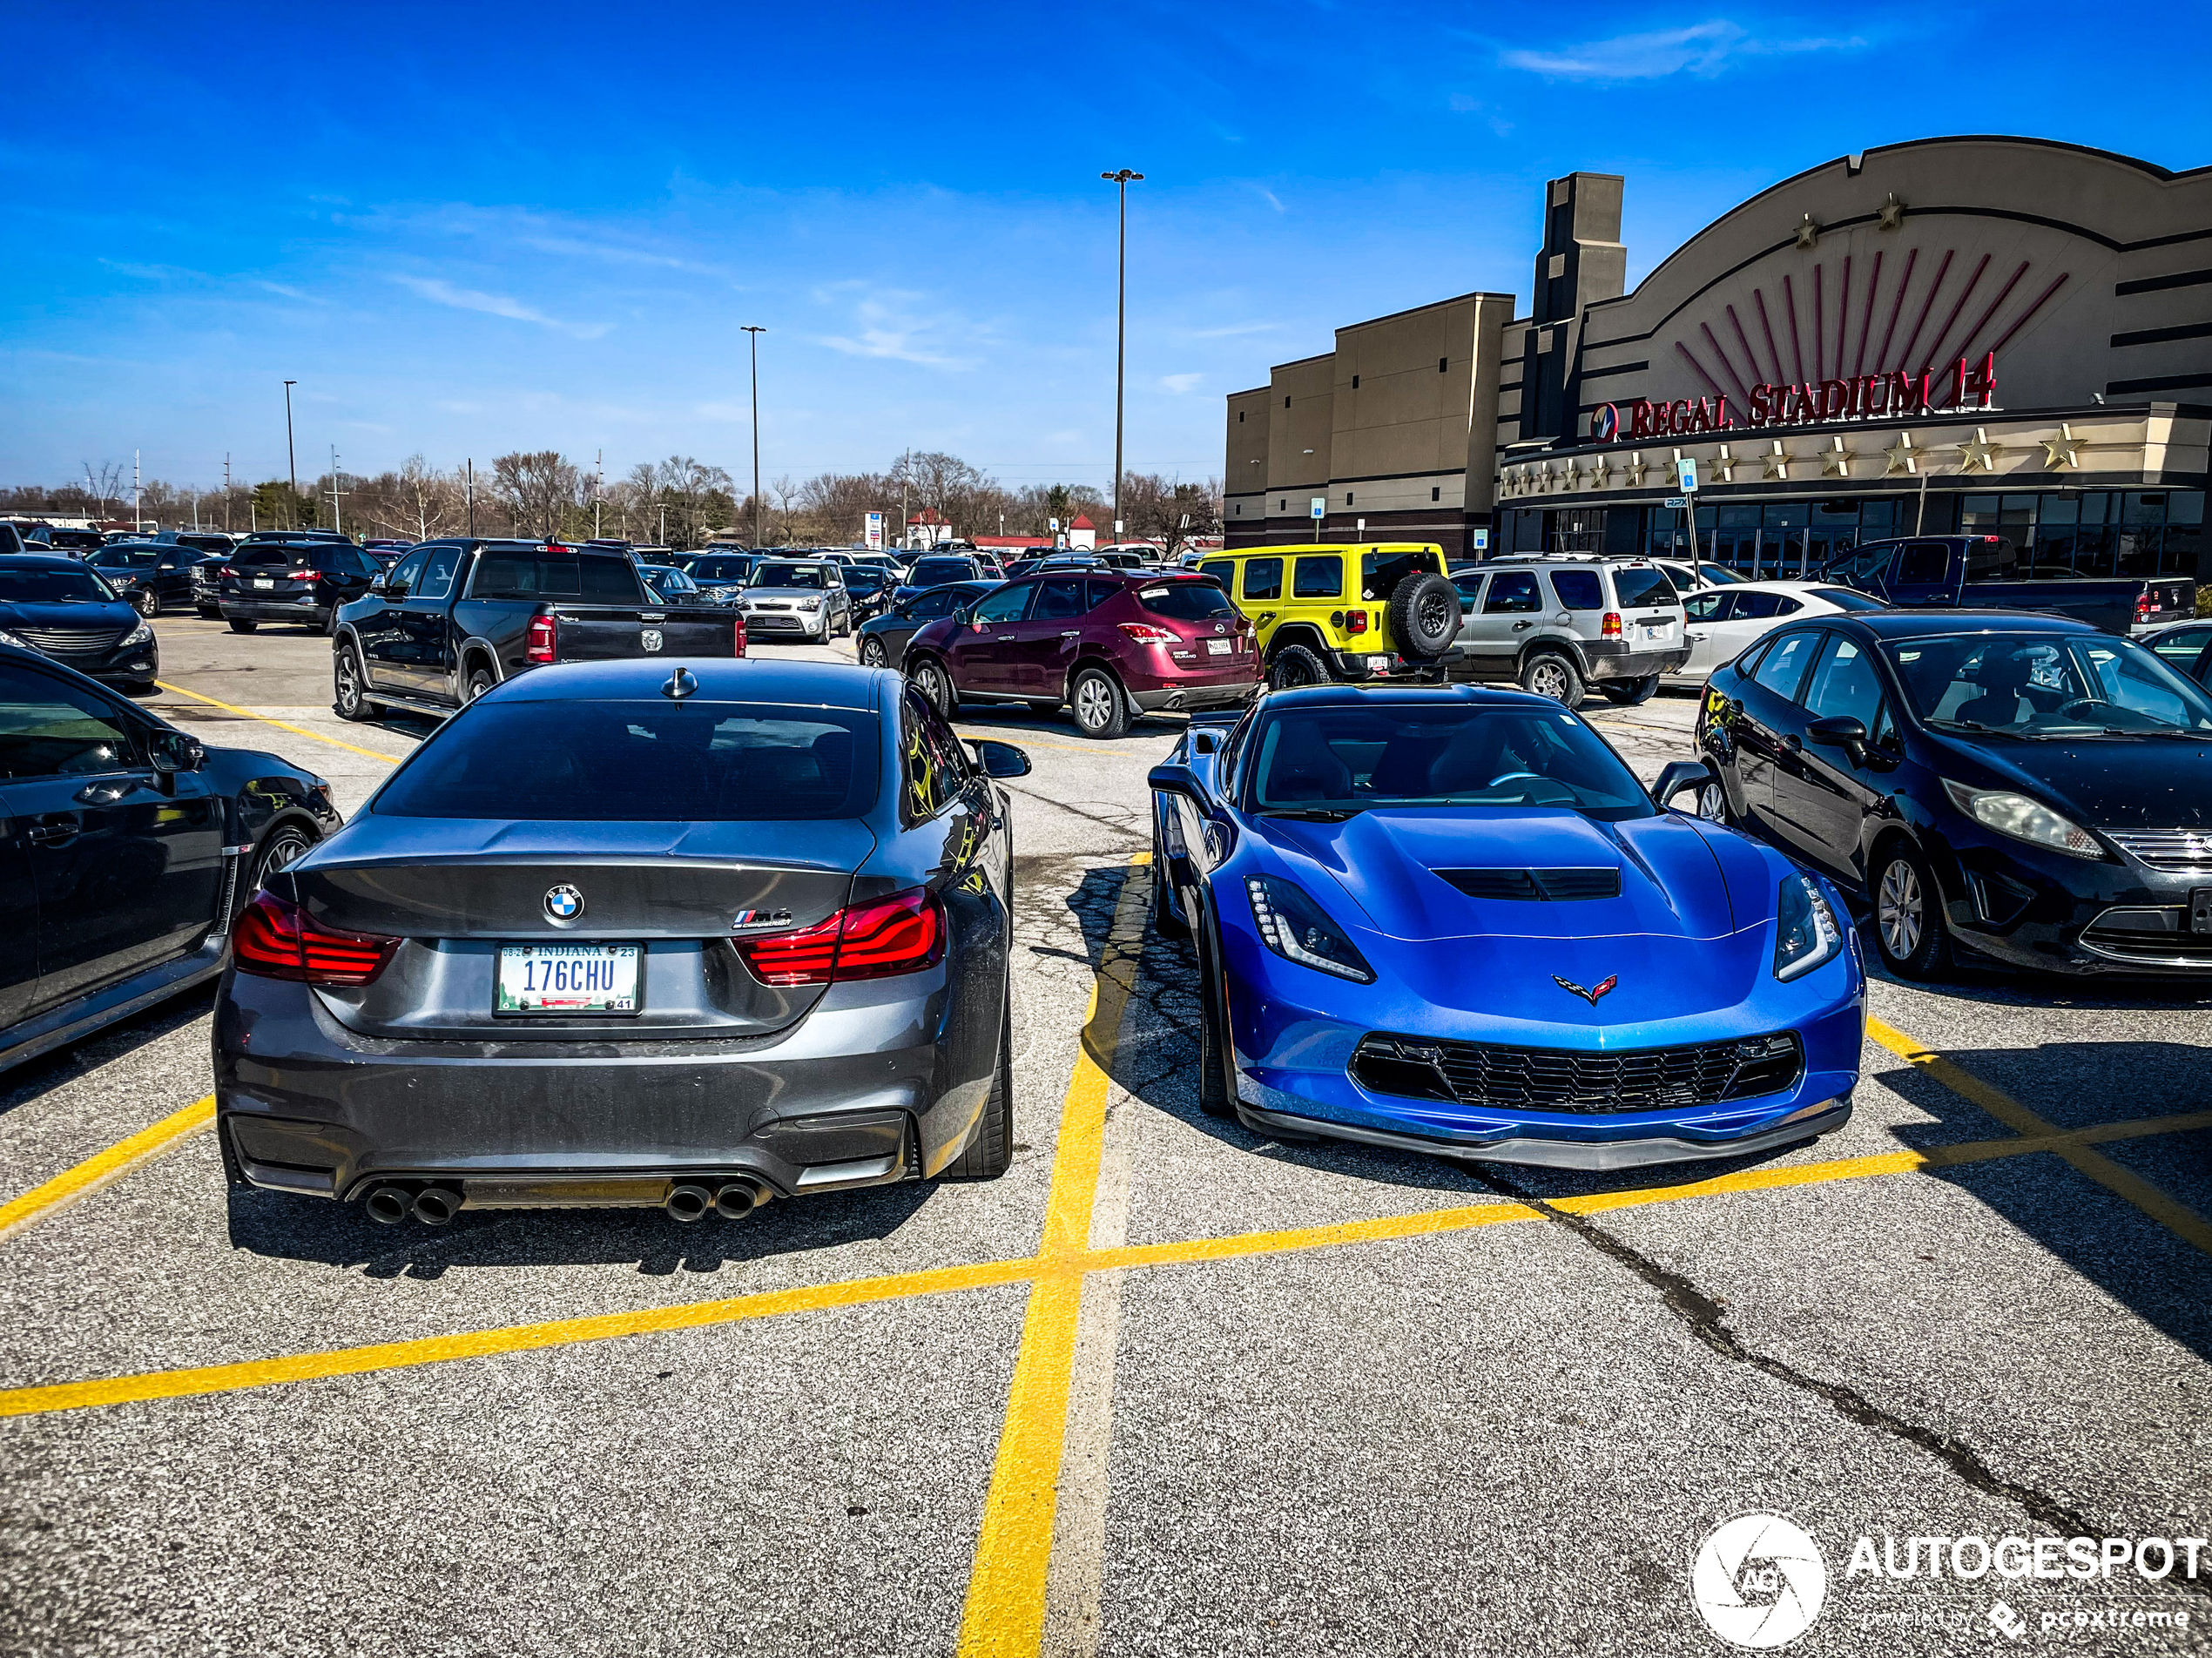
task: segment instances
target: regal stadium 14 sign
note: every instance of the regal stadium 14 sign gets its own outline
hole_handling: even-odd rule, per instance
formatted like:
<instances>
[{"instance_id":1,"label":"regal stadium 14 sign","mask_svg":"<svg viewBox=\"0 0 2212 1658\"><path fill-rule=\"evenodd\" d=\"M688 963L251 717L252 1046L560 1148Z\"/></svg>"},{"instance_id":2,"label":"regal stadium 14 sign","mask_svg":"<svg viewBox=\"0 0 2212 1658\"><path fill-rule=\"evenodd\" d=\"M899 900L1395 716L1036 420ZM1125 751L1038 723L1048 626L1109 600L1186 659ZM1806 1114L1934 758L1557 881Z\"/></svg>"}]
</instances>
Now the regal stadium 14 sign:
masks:
<instances>
[{"instance_id":1,"label":"regal stadium 14 sign","mask_svg":"<svg viewBox=\"0 0 2212 1658\"><path fill-rule=\"evenodd\" d=\"M1925 367L1916 375L1904 370L1791 384L1760 383L1751 388L1749 412L1739 420L1725 396L1656 401L1642 399L1629 406L1625 433L1619 408L1608 402L1592 413L1591 440L1602 443L1624 436L1631 440L1736 429L1871 418L1892 418L1939 410L1987 409L1993 406L1995 380L1993 351L1975 365L1964 357L1942 372Z\"/></svg>"}]
</instances>

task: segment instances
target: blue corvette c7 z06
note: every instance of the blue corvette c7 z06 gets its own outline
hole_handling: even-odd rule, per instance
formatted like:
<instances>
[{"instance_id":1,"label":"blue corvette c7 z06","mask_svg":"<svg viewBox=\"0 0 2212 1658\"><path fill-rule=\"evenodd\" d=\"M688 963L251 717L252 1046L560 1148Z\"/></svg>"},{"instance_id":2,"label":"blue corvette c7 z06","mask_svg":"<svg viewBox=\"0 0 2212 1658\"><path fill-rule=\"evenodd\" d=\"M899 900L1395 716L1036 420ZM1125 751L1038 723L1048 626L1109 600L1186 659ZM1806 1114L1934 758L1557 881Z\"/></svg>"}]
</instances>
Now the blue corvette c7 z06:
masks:
<instances>
[{"instance_id":1,"label":"blue corvette c7 z06","mask_svg":"<svg viewBox=\"0 0 2212 1658\"><path fill-rule=\"evenodd\" d=\"M1601 1169L1758 1153L1809 1140L1845 1123L1859 1073L1865 1001L1858 939L1827 881L1747 836L1656 804L1705 779L1696 765L1670 766L1653 795L1580 716L1530 694L1441 687L1306 689L1267 696L1229 728L1198 726L1153 773L1157 925L1194 934L1201 979L1201 1107L1264 1134L1333 1137L1487 1161Z\"/></svg>"},{"instance_id":2,"label":"blue corvette c7 z06","mask_svg":"<svg viewBox=\"0 0 2212 1658\"><path fill-rule=\"evenodd\" d=\"M841 666L718 661L687 669L638 660L549 667L493 688L418 748L340 832L271 877L240 917L213 1018L219 1139L232 1183L362 1203L375 1220L444 1223L462 1207L661 1206L677 1220L744 1214L765 1201L942 1175L995 1177L1011 1156L1009 797L993 778L1028 771L1019 750L985 742L972 755L895 673Z\"/></svg>"}]
</instances>

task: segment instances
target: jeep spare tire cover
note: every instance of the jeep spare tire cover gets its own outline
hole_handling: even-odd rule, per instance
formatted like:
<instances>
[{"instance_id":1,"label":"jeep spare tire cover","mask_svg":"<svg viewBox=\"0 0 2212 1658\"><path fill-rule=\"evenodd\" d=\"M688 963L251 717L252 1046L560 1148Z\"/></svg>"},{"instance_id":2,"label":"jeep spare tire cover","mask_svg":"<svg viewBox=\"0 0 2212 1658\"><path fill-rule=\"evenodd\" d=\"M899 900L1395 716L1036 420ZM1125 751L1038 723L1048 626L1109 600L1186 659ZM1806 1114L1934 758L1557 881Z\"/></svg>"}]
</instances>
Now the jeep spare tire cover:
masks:
<instances>
[{"instance_id":1,"label":"jeep spare tire cover","mask_svg":"<svg viewBox=\"0 0 2212 1658\"><path fill-rule=\"evenodd\" d=\"M1387 605L1387 617L1392 639L1399 653L1409 659L1433 660L1442 657L1455 641L1461 618L1460 595L1450 581L1435 573L1423 573L1405 578L1398 585Z\"/></svg>"}]
</instances>

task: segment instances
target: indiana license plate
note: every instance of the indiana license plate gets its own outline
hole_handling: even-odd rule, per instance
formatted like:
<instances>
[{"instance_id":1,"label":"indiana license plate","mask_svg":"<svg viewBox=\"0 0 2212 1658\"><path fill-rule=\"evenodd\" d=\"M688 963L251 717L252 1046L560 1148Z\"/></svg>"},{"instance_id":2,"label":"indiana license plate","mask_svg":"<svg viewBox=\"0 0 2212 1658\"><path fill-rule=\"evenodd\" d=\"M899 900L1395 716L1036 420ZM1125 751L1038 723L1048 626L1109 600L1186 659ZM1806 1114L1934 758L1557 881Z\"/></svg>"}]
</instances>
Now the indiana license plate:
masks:
<instances>
[{"instance_id":1,"label":"indiana license plate","mask_svg":"<svg viewBox=\"0 0 2212 1658\"><path fill-rule=\"evenodd\" d=\"M518 1014L629 1014L637 1011L641 947L620 944L536 944L503 946L500 947L495 1012Z\"/></svg>"},{"instance_id":2,"label":"indiana license plate","mask_svg":"<svg viewBox=\"0 0 2212 1658\"><path fill-rule=\"evenodd\" d=\"M1211 638L1205 641L1208 654L1218 656L1229 654L1233 648L1233 642L1226 638Z\"/></svg>"}]
</instances>

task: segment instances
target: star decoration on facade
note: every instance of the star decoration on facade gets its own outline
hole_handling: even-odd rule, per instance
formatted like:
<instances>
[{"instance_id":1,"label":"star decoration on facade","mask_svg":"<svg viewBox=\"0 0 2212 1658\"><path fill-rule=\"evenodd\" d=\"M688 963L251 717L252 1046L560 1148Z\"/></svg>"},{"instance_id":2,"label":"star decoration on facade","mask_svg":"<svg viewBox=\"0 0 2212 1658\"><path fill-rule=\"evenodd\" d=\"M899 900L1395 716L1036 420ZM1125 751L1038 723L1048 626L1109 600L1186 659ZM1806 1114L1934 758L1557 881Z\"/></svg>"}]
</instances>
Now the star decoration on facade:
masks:
<instances>
[{"instance_id":1,"label":"star decoration on facade","mask_svg":"<svg viewBox=\"0 0 2212 1658\"><path fill-rule=\"evenodd\" d=\"M1900 473L1917 475L1919 454L1912 447L1909 433L1899 433L1897 443L1885 452L1886 462L1884 475L1892 475Z\"/></svg>"},{"instance_id":2,"label":"star decoration on facade","mask_svg":"<svg viewBox=\"0 0 2212 1658\"><path fill-rule=\"evenodd\" d=\"M1717 453L1710 465L1715 478L1721 482L1733 482L1733 469L1737 463L1730 445L1723 444L1718 446Z\"/></svg>"},{"instance_id":3,"label":"star decoration on facade","mask_svg":"<svg viewBox=\"0 0 2212 1658\"><path fill-rule=\"evenodd\" d=\"M1609 470L1606 458L1595 455L1589 458L1585 475L1586 487L1594 489L1602 489L1607 487Z\"/></svg>"},{"instance_id":4,"label":"star decoration on facade","mask_svg":"<svg viewBox=\"0 0 2212 1658\"><path fill-rule=\"evenodd\" d=\"M1795 245L1798 249L1811 249L1815 246L1822 228L1807 212L1794 229Z\"/></svg>"},{"instance_id":5,"label":"star decoration on facade","mask_svg":"<svg viewBox=\"0 0 2212 1658\"><path fill-rule=\"evenodd\" d=\"M2052 470L2076 468L2079 464L2078 452L2081 442L2073 435L2069 422L2061 422L2058 437L2038 440L2046 450L2046 468Z\"/></svg>"},{"instance_id":6,"label":"star decoration on facade","mask_svg":"<svg viewBox=\"0 0 2212 1658\"><path fill-rule=\"evenodd\" d=\"M1786 480L1788 476L1788 465L1791 458L1779 440L1772 443L1771 451L1763 457L1763 476L1767 479Z\"/></svg>"},{"instance_id":7,"label":"star decoration on facade","mask_svg":"<svg viewBox=\"0 0 2212 1658\"><path fill-rule=\"evenodd\" d=\"M1632 452L1623 464L1622 468L1625 479L1633 487L1641 487L1643 482L1648 466L1640 452Z\"/></svg>"},{"instance_id":8,"label":"star decoration on facade","mask_svg":"<svg viewBox=\"0 0 2212 1658\"><path fill-rule=\"evenodd\" d=\"M1831 440L1831 447L1821 454L1824 473L1845 477L1850 477L1850 464L1854 453L1846 447L1844 440L1839 436Z\"/></svg>"},{"instance_id":9,"label":"star decoration on facade","mask_svg":"<svg viewBox=\"0 0 2212 1658\"><path fill-rule=\"evenodd\" d=\"M1878 209L1877 222L1878 230L1888 231L1899 228L1906 211L1906 206L1892 191Z\"/></svg>"},{"instance_id":10,"label":"star decoration on facade","mask_svg":"<svg viewBox=\"0 0 2212 1658\"><path fill-rule=\"evenodd\" d=\"M1979 467L1982 471L1994 473L1994 461L2000 450L1986 440L1986 428L1977 427L1973 441L1956 446L1961 455L1960 471L1970 472Z\"/></svg>"}]
</instances>

